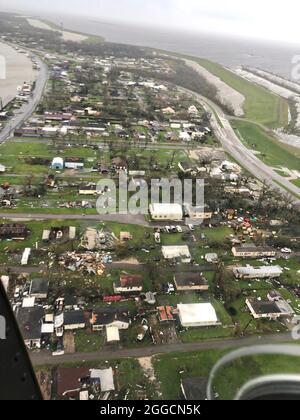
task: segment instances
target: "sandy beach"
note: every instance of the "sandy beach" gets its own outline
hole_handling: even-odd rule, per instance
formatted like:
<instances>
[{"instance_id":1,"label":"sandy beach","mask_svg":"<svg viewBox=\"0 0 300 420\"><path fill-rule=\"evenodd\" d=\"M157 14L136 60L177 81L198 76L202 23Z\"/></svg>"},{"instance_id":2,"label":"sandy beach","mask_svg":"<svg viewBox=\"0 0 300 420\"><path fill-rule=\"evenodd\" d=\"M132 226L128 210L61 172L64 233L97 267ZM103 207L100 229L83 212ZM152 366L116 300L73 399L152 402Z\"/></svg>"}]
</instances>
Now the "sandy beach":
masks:
<instances>
[{"instance_id":1,"label":"sandy beach","mask_svg":"<svg viewBox=\"0 0 300 420\"><path fill-rule=\"evenodd\" d=\"M88 39L88 37L83 35L67 31L64 31L56 30L61 33L64 40L66 41L79 42L79 43L84 41ZM37 19L27 18L28 23L32 26L39 29L49 30L54 31L54 30L51 26L44 22Z\"/></svg>"},{"instance_id":2,"label":"sandy beach","mask_svg":"<svg viewBox=\"0 0 300 420\"><path fill-rule=\"evenodd\" d=\"M3 106L4 106L9 102L16 96L17 92L17 88L25 82L29 83L34 81L37 73L33 69L32 62L26 55L18 52L13 48L4 43L0 43L0 57L5 60L6 65L5 66L5 74L1 74L0 81L0 97L2 98Z\"/></svg>"}]
</instances>

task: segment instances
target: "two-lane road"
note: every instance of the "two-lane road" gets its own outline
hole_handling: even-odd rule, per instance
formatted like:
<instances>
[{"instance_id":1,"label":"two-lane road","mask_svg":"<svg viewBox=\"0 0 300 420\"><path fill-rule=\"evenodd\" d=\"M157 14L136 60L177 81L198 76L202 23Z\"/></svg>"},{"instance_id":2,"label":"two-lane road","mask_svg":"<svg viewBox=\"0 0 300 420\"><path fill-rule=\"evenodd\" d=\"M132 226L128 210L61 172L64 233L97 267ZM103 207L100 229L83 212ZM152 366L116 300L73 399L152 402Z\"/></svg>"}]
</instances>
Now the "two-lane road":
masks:
<instances>
[{"instance_id":1,"label":"two-lane road","mask_svg":"<svg viewBox=\"0 0 300 420\"><path fill-rule=\"evenodd\" d=\"M242 338L224 339L197 342L193 343L188 343L168 344L134 349L104 350L88 353L79 353L67 354L55 357L48 352L44 351L30 353L31 360L34 366L43 365L55 365L67 363L80 363L83 361L89 361L94 362L98 360L110 360L128 358L134 358L151 357L156 355L174 353L186 353L196 351L200 351L217 349L219 350L266 344L278 344L282 343L293 342L291 334L287 334L283 335L273 335L265 337L261 337L255 336Z\"/></svg>"}]
</instances>

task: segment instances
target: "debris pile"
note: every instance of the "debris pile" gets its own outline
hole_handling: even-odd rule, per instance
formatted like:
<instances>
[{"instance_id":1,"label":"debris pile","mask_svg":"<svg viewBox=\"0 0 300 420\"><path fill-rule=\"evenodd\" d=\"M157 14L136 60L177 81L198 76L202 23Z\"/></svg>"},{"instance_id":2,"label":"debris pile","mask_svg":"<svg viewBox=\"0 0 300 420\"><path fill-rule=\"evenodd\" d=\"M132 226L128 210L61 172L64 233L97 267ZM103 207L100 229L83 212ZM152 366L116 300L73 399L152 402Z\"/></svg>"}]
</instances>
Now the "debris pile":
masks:
<instances>
[{"instance_id":1,"label":"debris pile","mask_svg":"<svg viewBox=\"0 0 300 420\"><path fill-rule=\"evenodd\" d=\"M67 252L61 256L59 260L59 264L63 266L68 270L75 272L77 271L93 275L103 276L105 272L105 268L104 261L112 262L112 258L103 253L99 253L87 252L83 253L75 252Z\"/></svg>"}]
</instances>

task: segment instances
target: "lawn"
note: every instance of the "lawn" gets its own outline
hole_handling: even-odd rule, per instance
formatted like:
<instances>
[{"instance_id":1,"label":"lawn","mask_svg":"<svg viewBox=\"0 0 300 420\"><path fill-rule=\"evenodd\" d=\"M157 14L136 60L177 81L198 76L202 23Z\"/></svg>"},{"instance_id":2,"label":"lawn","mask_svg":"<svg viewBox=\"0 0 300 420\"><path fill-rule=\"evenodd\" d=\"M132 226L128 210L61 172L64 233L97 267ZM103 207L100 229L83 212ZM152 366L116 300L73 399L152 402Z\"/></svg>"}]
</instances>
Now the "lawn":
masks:
<instances>
[{"instance_id":1,"label":"lawn","mask_svg":"<svg viewBox=\"0 0 300 420\"><path fill-rule=\"evenodd\" d=\"M240 121L233 121L233 126L238 132L242 140L246 143L249 148L259 152L259 158L268 165L272 167L287 167L293 170L299 170L300 164L300 154L294 153L279 144L277 140L271 134L266 132L260 127L252 123Z\"/></svg>"},{"instance_id":2,"label":"lawn","mask_svg":"<svg viewBox=\"0 0 300 420\"><path fill-rule=\"evenodd\" d=\"M33 248L38 244L40 248L43 247L42 238L42 234L44 229L48 229L52 227L71 226L75 226L77 229L77 238L85 227L89 226L94 224L95 222L88 223L84 221L83 222L74 220L52 220L50 221L35 221L26 223L26 225L31 232L30 236L24 241L10 241L6 240L0 241L0 252L7 256L11 252L21 252L27 247ZM0 223L7 223L7 220L0 220Z\"/></svg>"},{"instance_id":3,"label":"lawn","mask_svg":"<svg viewBox=\"0 0 300 420\"><path fill-rule=\"evenodd\" d=\"M105 340L105 338L104 334L100 332L94 333L90 332L92 331L83 330L75 333L75 344L76 352L82 353L83 352L94 352L99 351L103 348Z\"/></svg>"},{"instance_id":4,"label":"lawn","mask_svg":"<svg viewBox=\"0 0 300 420\"><path fill-rule=\"evenodd\" d=\"M208 350L182 354L176 353L158 356L154 360L154 365L157 379L159 380L164 399L169 400L178 400L183 399L180 386L182 379L195 377L199 376L208 377L210 372L219 359L231 350L212 350ZM219 394L221 399L226 400L233 399L238 389L248 381L259 376L277 373L291 373L300 372L300 367L298 358L294 357L277 355L271 356L259 356L249 357L237 360L221 370L215 381L215 389Z\"/></svg>"}]
</instances>

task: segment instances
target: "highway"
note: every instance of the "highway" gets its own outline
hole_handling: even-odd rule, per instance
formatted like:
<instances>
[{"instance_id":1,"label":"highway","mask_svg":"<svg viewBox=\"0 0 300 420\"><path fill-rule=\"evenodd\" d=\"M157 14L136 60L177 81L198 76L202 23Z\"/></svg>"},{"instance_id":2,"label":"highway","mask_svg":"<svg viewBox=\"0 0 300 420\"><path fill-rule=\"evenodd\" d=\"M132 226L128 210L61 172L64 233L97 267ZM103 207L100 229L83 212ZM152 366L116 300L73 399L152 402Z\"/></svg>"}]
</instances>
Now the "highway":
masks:
<instances>
[{"instance_id":1,"label":"highway","mask_svg":"<svg viewBox=\"0 0 300 420\"><path fill-rule=\"evenodd\" d=\"M225 151L233 157L240 165L251 173L256 178L279 190L286 196L290 193L291 196L293 196L295 205L300 205L300 188L290 182L290 181L276 173L273 169L265 164L250 150L243 144L230 124L229 117L223 112L219 106L201 95L189 90L176 86L182 91L192 96L201 103L201 104L206 110L212 114L211 124L215 134Z\"/></svg>"},{"instance_id":2,"label":"highway","mask_svg":"<svg viewBox=\"0 0 300 420\"><path fill-rule=\"evenodd\" d=\"M42 97L46 83L48 79L48 69L45 63L36 56L35 57L40 67L40 70L36 81L36 85L31 98L30 96L28 103L24 103L24 105L18 110L13 118L9 120L5 126L0 132L0 143L5 142L12 134L15 129L20 127L27 119L31 117Z\"/></svg>"}]
</instances>

